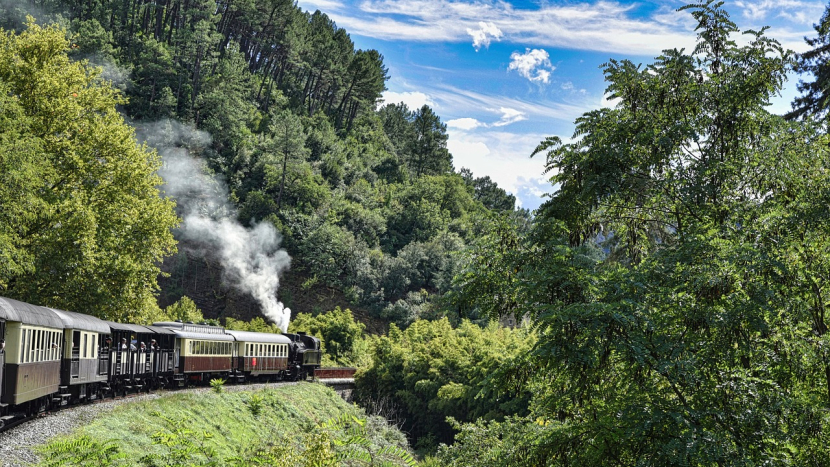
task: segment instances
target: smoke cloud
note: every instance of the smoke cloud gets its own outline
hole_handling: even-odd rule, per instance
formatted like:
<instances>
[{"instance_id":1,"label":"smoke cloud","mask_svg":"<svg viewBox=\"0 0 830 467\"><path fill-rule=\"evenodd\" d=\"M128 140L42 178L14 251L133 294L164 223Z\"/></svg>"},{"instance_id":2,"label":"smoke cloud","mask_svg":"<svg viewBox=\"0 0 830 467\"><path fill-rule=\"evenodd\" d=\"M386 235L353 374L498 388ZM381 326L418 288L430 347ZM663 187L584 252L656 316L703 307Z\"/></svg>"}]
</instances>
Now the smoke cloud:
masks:
<instances>
[{"instance_id":1,"label":"smoke cloud","mask_svg":"<svg viewBox=\"0 0 830 467\"><path fill-rule=\"evenodd\" d=\"M249 229L238 223L235 209L228 201L228 189L221 177L208 175L204 161L191 155L191 151L207 147L212 140L209 134L172 120L164 120L153 124L134 123L138 139L157 149L162 158L163 165L159 172L166 182L160 189L168 196L177 201L179 214L183 220L178 232L181 237L203 247L195 253L204 255L208 250L220 260L225 272L225 280L237 289L251 294L261 305L265 316L280 327L283 332L287 331L291 311L276 299L276 293L279 287L279 275L290 266L290 258L286 251L280 248L281 237L271 223L262 222Z\"/></svg>"}]
</instances>

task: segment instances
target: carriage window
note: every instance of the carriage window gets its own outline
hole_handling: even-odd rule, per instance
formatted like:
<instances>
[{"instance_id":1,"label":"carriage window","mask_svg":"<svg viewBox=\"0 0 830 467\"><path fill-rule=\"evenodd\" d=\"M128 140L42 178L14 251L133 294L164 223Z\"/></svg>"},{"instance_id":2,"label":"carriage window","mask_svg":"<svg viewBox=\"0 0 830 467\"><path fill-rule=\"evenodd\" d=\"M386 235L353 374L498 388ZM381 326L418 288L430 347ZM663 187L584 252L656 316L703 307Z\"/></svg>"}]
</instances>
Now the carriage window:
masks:
<instances>
[{"instance_id":1,"label":"carriage window","mask_svg":"<svg viewBox=\"0 0 830 467\"><path fill-rule=\"evenodd\" d=\"M35 355L36 342L35 339L36 338L34 330L29 330L29 355L27 361L31 362L34 361Z\"/></svg>"},{"instance_id":2,"label":"carriage window","mask_svg":"<svg viewBox=\"0 0 830 467\"><path fill-rule=\"evenodd\" d=\"M83 348L82 356L83 358L87 358L88 339L88 335L84 332L82 336L83 338L83 343L82 350Z\"/></svg>"}]
</instances>

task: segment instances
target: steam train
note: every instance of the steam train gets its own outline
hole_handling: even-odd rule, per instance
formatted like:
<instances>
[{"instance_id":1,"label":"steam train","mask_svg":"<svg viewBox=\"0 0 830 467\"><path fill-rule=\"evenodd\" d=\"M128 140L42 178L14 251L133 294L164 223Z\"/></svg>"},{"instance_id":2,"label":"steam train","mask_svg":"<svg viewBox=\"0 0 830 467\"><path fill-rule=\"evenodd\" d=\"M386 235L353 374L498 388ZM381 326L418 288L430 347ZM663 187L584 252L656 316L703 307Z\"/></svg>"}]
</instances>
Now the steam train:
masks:
<instances>
[{"instance_id":1,"label":"steam train","mask_svg":"<svg viewBox=\"0 0 830 467\"><path fill-rule=\"evenodd\" d=\"M275 334L226 330L222 327L180 322L161 322L146 326L105 321L92 316L33 305L0 296L0 427L14 420L65 405L121 394L196 384L220 377L233 382L306 379L320 365L321 355L320 339L304 334Z\"/></svg>"}]
</instances>

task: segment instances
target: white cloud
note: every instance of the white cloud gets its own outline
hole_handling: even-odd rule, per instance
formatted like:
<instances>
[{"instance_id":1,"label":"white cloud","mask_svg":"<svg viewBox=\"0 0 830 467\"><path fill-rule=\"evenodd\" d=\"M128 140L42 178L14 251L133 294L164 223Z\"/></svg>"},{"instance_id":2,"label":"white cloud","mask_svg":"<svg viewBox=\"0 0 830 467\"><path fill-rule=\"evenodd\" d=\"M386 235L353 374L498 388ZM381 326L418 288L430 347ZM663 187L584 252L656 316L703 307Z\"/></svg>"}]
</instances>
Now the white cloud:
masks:
<instances>
[{"instance_id":1,"label":"white cloud","mask_svg":"<svg viewBox=\"0 0 830 467\"><path fill-rule=\"evenodd\" d=\"M492 39L499 40L503 35L502 31L492 22L487 23L483 22L479 22L479 29L475 30L468 28L466 30L469 35L474 39L472 44L476 51L479 51L482 46L489 48Z\"/></svg>"},{"instance_id":2,"label":"white cloud","mask_svg":"<svg viewBox=\"0 0 830 467\"><path fill-rule=\"evenodd\" d=\"M504 126L524 120L528 119L524 112L510 108L502 107L498 110L503 114L500 120L492 124L493 127L497 127Z\"/></svg>"},{"instance_id":3,"label":"white cloud","mask_svg":"<svg viewBox=\"0 0 830 467\"><path fill-rule=\"evenodd\" d=\"M453 156L454 166L459 169L463 167L469 168L476 177L489 176L502 188L517 196L518 205L534 210L542 201L541 194L554 191L543 172L545 161L543 157L529 158L530 153L546 135L503 132L493 130L474 134L456 129L449 129L448 149Z\"/></svg>"},{"instance_id":4,"label":"white cloud","mask_svg":"<svg viewBox=\"0 0 830 467\"><path fill-rule=\"evenodd\" d=\"M411 110L415 110L425 105L435 108L435 103L431 97L424 93L416 91L408 92L399 92L387 91L382 94L384 104L396 104L402 102Z\"/></svg>"},{"instance_id":5,"label":"white cloud","mask_svg":"<svg viewBox=\"0 0 830 467\"><path fill-rule=\"evenodd\" d=\"M498 121L488 124L473 118L468 117L455 119L445 122L449 128L455 128L468 131L478 128L487 128L504 126L528 119L524 112L511 108L501 107L499 110L491 109L492 111L501 113L502 115Z\"/></svg>"},{"instance_id":6,"label":"white cloud","mask_svg":"<svg viewBox=\"0 0 830 467\"><path fill-rule=\"evenodd\" d=\"M511 55L511 61L508 67L509 70L517 70L519 74L532 82L549 83L551 72L555 70L550 60L548 52L543 49L533 49L527 48L525 53L513 52Z\"/></svg>"},{"instance_id":7,"label":"white cloud","mask_svg":"<svg viewBox=\"0 0 830 467\"><path fill-rule=\"evenodd\" d=\"M463 130L471 130L482 126L486 126L485 124L473 118L460 118L447 121L446 123L449 128L457 128Z\"/></svg>"}]
</instances>

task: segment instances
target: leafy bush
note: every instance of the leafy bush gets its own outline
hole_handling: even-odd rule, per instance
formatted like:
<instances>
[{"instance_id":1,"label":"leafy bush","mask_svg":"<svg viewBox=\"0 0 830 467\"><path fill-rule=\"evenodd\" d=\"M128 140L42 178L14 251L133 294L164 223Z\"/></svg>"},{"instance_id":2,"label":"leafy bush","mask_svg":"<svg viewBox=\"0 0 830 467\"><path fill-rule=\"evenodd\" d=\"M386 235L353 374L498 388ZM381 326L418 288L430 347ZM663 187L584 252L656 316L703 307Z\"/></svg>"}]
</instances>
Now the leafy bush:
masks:
<instances>
[{"instance_id":1,"label":"leafy bush","mask_svg":"<svg viewBox=\"0 0 830 467\"><path fill-rule=\"evenodd\" d=\"M124 465L126 455L119 450L116 440L98 441L87 435L74 439L64 440L53 443L45 453L49 460L43 465L47 467L70 466L88 466L92 467Z\"/></svg>"},{"instance_id":2,"label":"leafy bush","mask_svg":"<svg viewBox=\"0 0 830 467\"><path fill-rule=\"evenodd\" d=\"M395 416L406 431L412 434L422 447L430 449L438 442L451 442L454 430L446 421L448 416L463 422L479 419L497 419L514 414L525 415L530 394L523 393L513 397L505 397L490 380L490 376L530 350L536 338L530 331L501 328L493 323L484 329L465 320L458 328L453 328L445 317L437 321L416 321L403 332L393 325L386 337L379 338L373 347L373 367L356 375L356 397L363 407L383 407Z\"/></svg>"},{"instance_id":3,"label":"leafy bush","mask_svg":"<svg viewBox=\"0 0 830 467\"><path fill-rule=\"evenodd\" d=\"M304 331L321 338L324 352L324 364L343 365L347 366L365 364L368 357L368 349L364 337L365 326L354 319L352 313L349 309L343 310L337 307L333 310L315 315L303 313L297 314L292 320L289 326L289 332Z\"/></svg>"},{"instance_id":4,"label":"leafy bush","mask_svg":"<svg viewBox=\"0 0 830 467\"><path fill-rule=\"evenodd\" d=\"M212 389L215 393L222 393L224 390L224 386L226 382L224 379L220 378L215 378L210 380L210 385Z\"/></svg>"},{"instance_id":5,"label":"leafy bush","mask_svg":"<svg viewBox=\"0 0 830 467\"><path fill-rule=\"evenodd\" d=\"M263 407L263 397L258 394L253 394L247 399L246 404L248 409L254 417L258 417L262 413Z\"/></svg>"}]
</instances>

